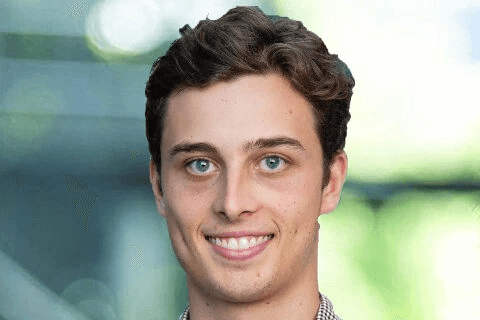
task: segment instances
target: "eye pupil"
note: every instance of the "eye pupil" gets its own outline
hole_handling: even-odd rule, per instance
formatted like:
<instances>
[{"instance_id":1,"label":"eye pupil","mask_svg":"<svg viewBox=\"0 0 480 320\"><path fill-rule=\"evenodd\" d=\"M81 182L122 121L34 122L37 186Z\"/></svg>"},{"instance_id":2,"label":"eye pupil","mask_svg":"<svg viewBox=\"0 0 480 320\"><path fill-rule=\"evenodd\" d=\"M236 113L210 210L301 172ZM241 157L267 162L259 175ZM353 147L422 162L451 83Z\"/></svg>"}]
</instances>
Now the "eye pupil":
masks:
<instances>
[{"instance_id":1,"label":"eye pupil","mask_svg":"<svg viewBox=\"0 0 480 320\"><path fill-rule=\"evenodd\" d=\"M269 157L267 161L267 166L271 169L276 169L274 168L278 167L280 160L278 157Z\"/></svg>"},{"instance_id":2,"label":"eye pupil","mask_svg":"<svg viewBox=\"0 0 480 320\"><path fill-rule=\"evenodd\" d=\"M197 162L196 160L196 165L195 165L199 172L205 172L209 167L209 163L207 161L203 160L198 160Z\"/></svg>"}]
</instances>

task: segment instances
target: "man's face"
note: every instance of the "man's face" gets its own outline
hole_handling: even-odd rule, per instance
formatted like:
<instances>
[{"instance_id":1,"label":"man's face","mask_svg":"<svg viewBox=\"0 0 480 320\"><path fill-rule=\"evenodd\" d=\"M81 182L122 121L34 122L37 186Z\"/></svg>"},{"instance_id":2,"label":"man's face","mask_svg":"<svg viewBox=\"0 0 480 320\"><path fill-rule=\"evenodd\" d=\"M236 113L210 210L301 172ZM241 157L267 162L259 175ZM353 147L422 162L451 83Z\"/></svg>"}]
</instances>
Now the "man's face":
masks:
<instances>
[{"instance_id":1,"label":"man's face","mask_svg":"<svg viewBox=\"0 0 480 320\"><path fill-rule=\"evenodd\" d=\"M322 190L322 149L315 130L315 121L308 101L292 87L286 79L277 75L247 75L230 82L222 82L203 89L189 88L171 97L169 101L161 147L161 169L163 196L159 192L155 181L158 177L153 163L151 163L150 173L159 211L166 219L172 245L176 255L187 274L189 290L228 301L247 302L268 297L280 289L295 286L311 280L312 272L316 278L319 215L333 210L337 204L346 169L346 156L342 153L337 157L332 168L331 183Z\"/></svg>"}]
</instances>

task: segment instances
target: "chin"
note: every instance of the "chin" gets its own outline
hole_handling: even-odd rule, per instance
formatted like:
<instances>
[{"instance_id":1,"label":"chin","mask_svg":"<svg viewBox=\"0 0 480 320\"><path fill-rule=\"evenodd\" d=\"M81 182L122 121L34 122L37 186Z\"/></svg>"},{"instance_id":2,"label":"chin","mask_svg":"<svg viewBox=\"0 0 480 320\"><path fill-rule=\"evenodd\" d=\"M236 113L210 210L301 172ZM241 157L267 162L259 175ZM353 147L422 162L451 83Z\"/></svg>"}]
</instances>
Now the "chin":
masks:
<instances>
[{"instance_id":1,"label":"chin","mask_svg":"<svg viewBox=\"0 0 480 320\"><path fill-rule=\"evenodd\" d=\"M265 299L269 296L264 290L253 290L249 289L247 290L237 291L233 291L229 290L224 292L218 292L218 296L217 299L226 301L234 303L250 303L258 301L261 301Z\"/></svg>"},{"instance_id":2,"label":"chin","mask_svg":"<svg viewBox=\"0 0 480 320\"><path fill-rule=\"evenodd\" d=\"M271 281L257 281L260 280L255 274L256 283L252 283L252 279L249 281L241 280L229 282L227 288L224 283L222 284L216 284L212 286L208 285L205 291L211 296L213 292L215 293L212 297L217 299L234 303L250 303L267 299L272 295L272 285Z\"/></svg>"}]
</instances>

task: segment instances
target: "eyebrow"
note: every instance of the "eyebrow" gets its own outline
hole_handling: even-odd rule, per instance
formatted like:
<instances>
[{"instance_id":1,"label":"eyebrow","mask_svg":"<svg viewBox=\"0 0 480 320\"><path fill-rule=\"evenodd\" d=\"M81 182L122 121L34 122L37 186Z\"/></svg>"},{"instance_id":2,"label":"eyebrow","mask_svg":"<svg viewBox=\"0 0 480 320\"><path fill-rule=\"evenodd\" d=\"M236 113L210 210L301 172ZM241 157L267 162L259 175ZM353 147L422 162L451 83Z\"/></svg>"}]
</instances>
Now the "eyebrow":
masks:
<instances>
[{"instance_id":1,"label":"eyebrow","mask_svg":"<svg viewBox=\"0 0 480 320\"><path fill-rule=\"evenodd\" d=\"M260 138L254 141L249 141L245 143L242 147L244 153L255 150L271 148L280 146L284 146L289 147L297 151L305 151L305 149L301 143L297 140L293 138L285 136L276 136L269 138ZM186 153L203 152L217 154L219 153L216 147L211 144L203 142L195 143L185 142L181 142L170 149L169 154L170 158L174 157L180 153Z\"/></svg>"}]
</instances>

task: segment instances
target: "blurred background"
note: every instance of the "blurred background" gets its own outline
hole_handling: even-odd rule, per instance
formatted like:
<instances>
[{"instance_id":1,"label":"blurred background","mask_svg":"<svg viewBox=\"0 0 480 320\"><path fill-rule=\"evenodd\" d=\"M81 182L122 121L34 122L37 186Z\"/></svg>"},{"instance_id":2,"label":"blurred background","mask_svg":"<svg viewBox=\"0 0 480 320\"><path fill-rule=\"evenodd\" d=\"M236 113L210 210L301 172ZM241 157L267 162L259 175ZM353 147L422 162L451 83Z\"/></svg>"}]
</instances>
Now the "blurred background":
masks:
<instances>
[{"instance_id":1,"label":"blurred background","mask_svg":"<svg viewBox=\"0 0 480 320\"><path fill-rule=\"evenodd\" d=\"M337 313L344 319L398 319L472 320L480 318L480 101L480 4L478 0L437 1L431 0L292 1L170 0L97 0L87 1L33 0L4 0L0 2L0 320L27 319L177 319L187 303L186 279L171 249L165 222L157 213L148 179L148 149L144 131L145 85L152 64L179 35L178 30L187 23L193 27L202 18L216 19L236 5L257 5L267 14L283 15L301 21L324 40L329 50L347 63L356 79L346 149L349 159L349 173L338 210L320 217L319 289L332 300Z\"/></svg>"}]
</instances>

